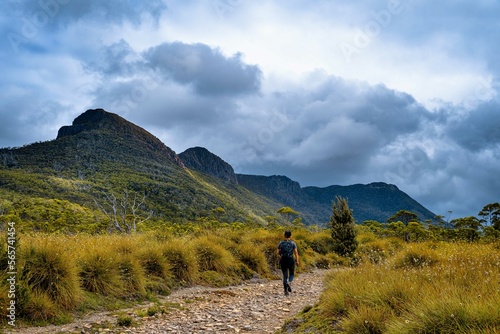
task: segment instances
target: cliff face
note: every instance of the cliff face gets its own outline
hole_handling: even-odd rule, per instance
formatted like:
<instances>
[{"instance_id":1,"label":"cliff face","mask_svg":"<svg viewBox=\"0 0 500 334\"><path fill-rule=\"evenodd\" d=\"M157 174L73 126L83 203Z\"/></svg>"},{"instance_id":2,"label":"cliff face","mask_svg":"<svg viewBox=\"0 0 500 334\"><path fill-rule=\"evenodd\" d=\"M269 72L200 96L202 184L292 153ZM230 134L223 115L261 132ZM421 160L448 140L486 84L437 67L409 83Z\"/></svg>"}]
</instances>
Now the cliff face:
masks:
<instances>
[{"instance_id":1,"label":"cliff face","mask_svg":"<svg viewBox=\"0 0 500 334\"><path fill-rule=\"evenodd\" d=\"M231 165L226 162L216 155L201 147L193 147L195 148L190 148L179 154L179 156L184 165L189 168L235 184L238 184L237 178Z\"/></svg>"},{"instance_id":2,"label":"cliff face","mask_svg":"<svg viewBox=\"0 0 500 334\"><path fill-rule=\"evenodd\" d=\"M302 196L302 190L299 183L285 176L278 175L268 176L261 176L253 175L237 174L238 182L245 187L255 192L264 196L269 197L284 203L288 203L289 206L296 206L299 200Z\"/></svg>"}]
</instances>

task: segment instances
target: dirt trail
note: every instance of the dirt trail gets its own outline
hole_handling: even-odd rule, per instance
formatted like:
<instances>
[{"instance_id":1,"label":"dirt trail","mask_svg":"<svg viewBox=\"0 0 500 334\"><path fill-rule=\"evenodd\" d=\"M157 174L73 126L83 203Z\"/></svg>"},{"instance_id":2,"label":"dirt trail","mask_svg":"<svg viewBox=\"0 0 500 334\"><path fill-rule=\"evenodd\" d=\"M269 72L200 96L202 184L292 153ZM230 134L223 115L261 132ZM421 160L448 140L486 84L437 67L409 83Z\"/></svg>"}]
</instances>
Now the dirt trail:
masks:
<instances>
[{"instance_id":1,"label":"dirt trail","mask_svg":"<svg viewBox=\"0 0 500 334\"><path fill-rule=\"evenodd\" d=\"M277 280L269 281L257 280L245 282L241 285L222 288L211 288L199 286L177 290L168 296L160 298L160 303L165 306L166 312L140 318L134 315L141 309L147 309L147 305L127 310L131 316L135 317L136 323L135 327L116 327L116 312L109 312L94 314L69 324L58 326L49 326L42 328L25 328L6 332L31 334L54 333L145 333L149 334L174 333L272 333L279 329L287 319L291 318L298 313L305 307L316 303L322 290L326 270L318 270L311 273L300 273L296 278L293 284L293 292L288 296L284 296L281 281Z\"/></svg>"}]
</instances>

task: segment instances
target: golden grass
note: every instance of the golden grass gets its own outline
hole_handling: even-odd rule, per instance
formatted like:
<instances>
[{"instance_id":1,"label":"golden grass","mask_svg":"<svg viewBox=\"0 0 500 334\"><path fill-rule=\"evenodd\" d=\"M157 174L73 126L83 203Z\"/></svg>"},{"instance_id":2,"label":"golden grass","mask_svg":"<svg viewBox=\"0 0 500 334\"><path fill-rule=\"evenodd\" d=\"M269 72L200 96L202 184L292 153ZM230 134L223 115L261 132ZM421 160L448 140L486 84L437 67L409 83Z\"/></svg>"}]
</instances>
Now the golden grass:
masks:
<instances>
[{"instance_id":1,"label":"golden grass","mask_svg":"<svg viewBox=\"0 0 500 334\"><path fill-rule=\"evenodd\" d=\"M40 296L39 300L44 300L46 295L51 301L65 309L73 309L78 305L82 297L82 292L80 288L77 268L69 253L65 251L65 248L54 238L41 239L33 238L27 246L23 247L21 252L22 264L22 269L20 279L24 281L31 290Z\"/></svg>"},{"instance_id":2,"label":"golden grass","mask_svg":"<svg viewBox=\"0 0 500 334\"><path fill-rule=\"evenodd\" d=\"M356 268L334 271L328 276L325 290L322 295L319 306L322 316L334 320L336 331L348 333L447 333L491 332L500 331L500 251L491 245L471 244L424 243L409 245L394 256L382 262L368 260Z\"/></svg>"}]
</instances>

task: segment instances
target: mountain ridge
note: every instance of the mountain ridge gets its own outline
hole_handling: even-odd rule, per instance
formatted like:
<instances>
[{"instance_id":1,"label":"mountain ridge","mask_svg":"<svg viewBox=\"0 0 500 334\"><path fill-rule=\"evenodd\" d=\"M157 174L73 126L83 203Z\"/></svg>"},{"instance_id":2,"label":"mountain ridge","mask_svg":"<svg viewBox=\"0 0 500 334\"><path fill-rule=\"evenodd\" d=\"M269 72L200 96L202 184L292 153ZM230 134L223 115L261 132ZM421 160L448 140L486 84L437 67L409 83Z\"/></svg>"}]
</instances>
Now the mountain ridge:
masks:
<instances>
[{"instance_id":1,"label":"mountain ridge","mask_svg":"<svg viewBox=\"0 0 500 334\"><path fill-rule=\"evenodd\" d=\"M90 109L76 117L72 125L60 127L56 140L31 144L18 148L0 148L0 193L7 198L11 197L6 206L15 208L23 203L23 196L66 200L94 211L96 197L129 189L137 193L147 194L150 208L155 212L155 219L181 223L210 218L215 207L223 207L225 212L219 219L229 222L233 221L265 223L264 217L276 215L276 210L283 206L290 206L299 211L306 224L327 224L331 210L331 201L338 195L347 194L357 222L362 222L365 218L383 221L400 209L416 210L420 217L427 219L433 214L395 186L382 183L374 183L367 185L316 187L301 187L299 183L284 176L275 175L267 176L236 174L231 166L221 158L202 147L195 147L178 154L149 132L119 116L101 109ZM382 210L376 206L385 206L391 203L395 204ZM371 193L377 195L375 200L369 197ZM355 187L359 193L352 192Z\"/></svg>"}]
</instances>

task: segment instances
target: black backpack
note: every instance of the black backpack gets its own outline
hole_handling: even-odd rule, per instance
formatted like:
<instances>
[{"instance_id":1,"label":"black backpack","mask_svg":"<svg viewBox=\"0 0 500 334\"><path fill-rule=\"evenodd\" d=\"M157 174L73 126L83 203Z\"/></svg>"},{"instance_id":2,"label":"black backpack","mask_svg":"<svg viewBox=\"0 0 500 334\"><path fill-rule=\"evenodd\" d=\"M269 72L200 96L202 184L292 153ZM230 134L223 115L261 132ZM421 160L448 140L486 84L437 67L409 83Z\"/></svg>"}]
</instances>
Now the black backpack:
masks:
<instances>
[{"instance_id":1,"label":"black backpack","mask_svg":"<svg viewBox=\"0 0 500 334\"><path fill-rule=\"evenodd\" d=\"M280 244L280 255L283 257L289 257L289 258L293 257L293 255L294 245L292 241L288 240L284 241L283 240Z\"/></svg>"}]
</instances>

